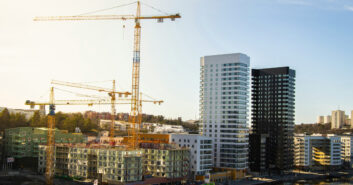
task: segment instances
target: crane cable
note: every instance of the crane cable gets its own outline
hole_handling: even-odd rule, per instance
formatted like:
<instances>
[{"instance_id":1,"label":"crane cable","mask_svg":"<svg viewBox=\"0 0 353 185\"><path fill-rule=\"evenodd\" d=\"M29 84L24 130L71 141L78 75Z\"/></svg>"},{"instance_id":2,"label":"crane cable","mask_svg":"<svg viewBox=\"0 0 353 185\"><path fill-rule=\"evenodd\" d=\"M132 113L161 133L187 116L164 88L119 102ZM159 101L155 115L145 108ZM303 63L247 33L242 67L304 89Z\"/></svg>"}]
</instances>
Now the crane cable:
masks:
<instances>
[{"instance_id":1,"label":"crane cable","mask_svg":"<svg viewBox=\"0 0 353 185\"><path fill-rule=\"evenodd\" d=\"M137 3L136 0L135 2L124 4L116 6L114 6L109 8L101 9L97 10L84 13L78 15L76 16L81 16L90 14L94 13L101 12L114 9L122 7L131 5Z\"/></svg>"},{"instance_id":2,"label":"crane cable","mask_svg":"<svg viewBox=\"0 0 353 185\"><path fill-rule=\"evenodd\" d=\"M100 100L104 99L108 99L106 98L94 95L88 95L75 92L71 91L58 88L55 87L55 89L60 91L69 93L74 94L77 96L84 97L86 97L95 98Z\"/></svg>"},{"instance_id":3,"label":"crane cable","mask_svg":"<svg viewBox=\"0 0 353 185\"><path fill-rule=\"evenodd\" d=\"M145 3L143 3L142 2L140 3L152 9L154 9L154 10L166 15L170 15L168 13L157 8L155 8L155 7Z\"/></svg>"}]
</instances>

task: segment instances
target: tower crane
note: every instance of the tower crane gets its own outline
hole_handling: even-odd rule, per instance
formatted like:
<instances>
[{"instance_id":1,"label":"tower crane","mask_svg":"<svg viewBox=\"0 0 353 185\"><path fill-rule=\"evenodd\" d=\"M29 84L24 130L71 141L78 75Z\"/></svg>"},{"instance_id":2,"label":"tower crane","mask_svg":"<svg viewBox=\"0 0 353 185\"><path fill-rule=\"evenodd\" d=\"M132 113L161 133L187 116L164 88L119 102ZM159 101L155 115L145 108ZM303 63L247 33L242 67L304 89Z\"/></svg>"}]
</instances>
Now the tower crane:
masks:
<instances>
[{"instance_id":1,"label":"tower crane","mask_svg":"<svg viewBox=\"0 0 353 185\"><path fill-rule=\"evenodd\" d=\"M111 98L110 105L111 103L111 123L109 137L110 139L110 143L113 144L114 140L114 127L115 123L116 107L115 109L116 93L120 97L124 96L127 97L132 94L129 92L120 92L116 91L115 86L116 86L115 81L116 80L111 81L113 82L112 89L108 89L106 88L89 85L80 83L67 82L55 80L52 80L52 84L65 86L77 88L87 89L96 91L101 92L106 92Z\"/></svg>"},{"instance_id":2,"label":"tower crane","mask_svg":"<svg viewBox=\"0 0 353 185\"><path fill-rule=\"evenodd\" d=\"M53 184L54 166L54 150L55 144L54 146L55 138L54 134L55 124L55 114L54 95L54 88L52 87L50 92L49 105L48 124L48 134L47 139L46 158L46 173L45 171L46 177L46 182L48 185L52 185Z\"/></svg>"},{"instance_id":3,"label":"tower crane","mask_svg":"<svg viewBox=\"0 0 353 185\"><path fill-rule=\"evenodd\" d=\"M141 32L141 26L140 21L142 20L153 19L159 22L163 22L164 19L170 19L173 21L178 18L181 18L180 14L167 15L147 16L141 16L141 4L139 0L135 3L137 4L136 15L88 15L66 16L51 16L35 17L33 21L65 21L88 20L135 20L134 35L133 62L132 75L132 80L131 103L130 121L132 125L132 128L129 133L132 139L129 143L130 143L132 148L136 148L138 140L138 131L140 123L139 115L140 115L139 105L140 101L139 93L140 81L140 54Z\"/></svg>"},{"instance_id":4,"label":"tower crane","mask_svg":"<svg viewBox=\"0 0 353 185\"><path fill-rule=\"evenodd\" d=\"M111 89L84 84L81 83L67 82L55 80L51 80L53 85L58 85L70 87L77 88L92 90L102 92L107 92L111 99L100 99L99 102L101 104L111 104L111 116L110 137L110 142L113 143L114 139L114 132L116 110L115 107L116 101L121 102L117 104L131 104L131 99L121 98L123 96L127 97L132 93L128 92L119 92L115 90L115 80L113 80L113 88ZM143 99L139 100L139 107L143 106L142 105L142 102L148 102L161 105L160 104L164 102L161 100L141 100ZM78 100L74 100L69 102L65 102L65 100L61 103L83 103ZM93 101L97 104L97 100L83 100L86 101L90 101L88 102L84 102L84 103L88 103ZM119 98L117 100L114 94L118 94ZM139 120L141 120L140 117ZM57 102L60 103L62 102Z\"/></svg>"},{"instance_id":5,"label":"tower crane","mask_svg":"<svg viewBox=\"0 0 353 185\"><path fill-rule=\"evenodd\" d=\"M49 105L48 124L48 139L46 151L46 170L45 174L46 178L46 184L51 185L53 184L54 167L54 163L55 133L54 131L55 127L55 105L85 105L92 106L95 104L101 104L105 105L112 104L131 104L131 99L118 99L117 101L113 101L107 98L105 99L98 99L76 100L54 100L54 87L51 87L50 92L49 102L38 102L27 100L24 105L29 105L33 109L36 105L43 106ZM151 102L155 104L160 104L164 101L158 100L140 100L140 105L143 102ZM110 130L114 132L114 124Z\"/></svg>"}]
</instances>

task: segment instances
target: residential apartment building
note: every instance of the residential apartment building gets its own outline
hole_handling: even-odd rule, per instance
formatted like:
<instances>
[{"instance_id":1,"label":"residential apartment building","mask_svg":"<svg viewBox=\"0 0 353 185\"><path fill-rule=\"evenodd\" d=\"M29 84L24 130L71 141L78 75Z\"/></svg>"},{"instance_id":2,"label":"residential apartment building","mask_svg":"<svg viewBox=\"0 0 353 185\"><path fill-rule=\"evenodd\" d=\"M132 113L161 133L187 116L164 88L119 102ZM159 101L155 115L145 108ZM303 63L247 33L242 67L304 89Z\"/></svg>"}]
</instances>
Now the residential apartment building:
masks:
<instances>
[{"instance_id":1,"label":"residential apartment building","mask_svg":"<svg viewBox=\"0 0 353 185\"><path fill-rule=\"evenodd\" d=\"M249 72L250 58L246 55L239 52L234 54L228 54L208 56L201 57L200 65L201 69L200 76L200 115L201 133L213 139L214 149L214 163L216 167L232 169L238 171L241 175L248 167L248 116L247 118L249 99Z\"/></svg>"},{"instance_id":2,"label":"residential apartment building","mask_svg":"<svg viewBox=\"0 0 353 185\"><path fill-rule=\"evenodd\" d=\"M5 147L6 155L10 157L20 158L27 157L38 157L38 151L39 153L38 146L40 145L44 145L47 143L47 139L48 129L46 128L22 127L15 128L5 129ZM80 133L69 133L65 130L55 129L55 143L83 143L87 140L84 135Z\"/></svg>"},{"instance_id":3,"label":"residential apartment building","mask_svg":"<svg viewBox=\"0 0 353 185\"><path fill-rule=\"evenodd\" d=\"M317 118L317 122L315 123L319 124L323 124L324 122L324 116L318 116Z\"/></svg>"},{"instance_id":4,"label":"residential apartment building","mask_svg":"<svg viewBox=\"0 0 353 185\"><path fill-rule=\"evenodd\" d=\"M348 167L353 168L353 136L349 135L342 135L344 136L340 136L341 140L341 156L342 162L344 166L350 166Z\"/></svg>"},{"instance_id":5,"label":"residential apartment building","mask_svg":"<svg viewBox=\"0 0 353 185\"><path fill-rule=\"evenodd\" d=\"M176 145L171 144L155 143L140 143L140 148L143 152L144 161L143 164L143 174L150 175L154 177L162 177L172 179L175 181L179 181L184 180L188 178L189 172L190 150L185 147L180 147Z\"/></svg>"},{"instance_id":6,"label":"residential apartment building","mask_svg":"<svg viewBox=\"0 0 353 185\"><path fill-rule=\"evenodd\" d=\"M252 133L254 136L250 143L250 162L255 161L261 161L261 163L255 162L250 165L252 171L260 170L261 169L265 171L268 170L272 172L280 173L293 168L293 145L294 123L295 91L295 71L287 67L278 67L280 68L252 69ZM265 147L264 150L258 151L260 147ZM266 139L262 138L266 135Z\"/></svg>"},{"instance_id":7,"label":"residential apartment building","mask_svg":"<svg viewBox=\"0 0 353 185\"><path fill-rule=\"evenodd\" d=\"M143 176L142 169L143 171L142 162L143 161L142 154L142 150L130 150L119 147L112 147L100 145L84 145L86 144L76 145L60 144L55 146L55 159L54 163L55 169L54 171L56 175L67 176L79 179L97 179L100 175L102 178L102 182L111 183L119 183L141 181ZM40 150L38 158L38 173L45 173L46 163L46 145L40 145Z\"/></svg>"},{"instance_id":8,"label":"residential apartment building","mask_svg":"<svg viewBox=\"0 0 353 185\"><path fill-rule=\"evenodd\" d=\"M107 183L118 182L128 182L141 181L143 176L143 153L141 149L131 150L126 149L122 147L117 147L113 148L107 147L105 148L100 148L96 150L97 164L98 173L101 173L102 175L103 182L109 182ZM96 156L91 155L93 159ZM88 154L88 158L90 157Z\"/></svg>"},{"instance_id":9,"label":"residential apartment building","mask_svg":"<svg viewBox=\"0 0 353 185\"><path fill-rule=\"evenodd\" d=\"M338 129L343 127L345 123L346 116L344 111L340 110L334 110L336 111L332 111L332 114L331 129Z\"/></svg>"},{"instance_id":10,"label":"residential apartment building","mask_svg":"<svg viewBox=\"0 0 353 185\"><path fill-rule=\"evenodd\" d=\"M324 124L331 123L331 116L329 115L327 116L318 116L317 118L317 122L316 123L320 124Z\"/></svg>"},{"instance_id":11,"label":"residential apartment building","mask_svg":"<svg viewBox=\"0 0 353 185\"><path fill-rule=\"evenodd\" d=\"M178 147L186 147L190 149L190 168L191 174L192 176L203 175L212 170L213 164L213 145L212 138L206 136L202 136L197 134L171 134L170 137L170 143L174 143L178 145L180 146Z\"/></svg>"},{"instance_id":12,"label":"residential apartment building","mask_svg":"<svg viewBox=\"0 0 353 185\"><path fill-rule=\"evenodd\" d=\"M342 164L341 154L342 150L341 141L341 137L334 135L312 135L310 136L302 134L294 137L295 148L295 152L294 163L297 168L317 170L327 169L331 169L340 168Z\"/></svg>"},{"instance_id":13,"label":"residential apartment building","mask_svg":"<svg viewBox=\"0 0 353 185\"><path fill-rule=\"evenodd\" d=\"M130 129L130 125L131 125L130 123L123 121L119 121L117 120L113 123L115 123L115 130L120 131L126 131ZM99 122L99 127L102 128L110 128L111 124L112 121L110 120L106 120L100 119Z\"/></svg>"},{"instance_id":14,"label":"residential apartment building","mask_svg":"<svg viewBox=\"0 0 353 185\"><path fill-rule=\"evenodd\" d=\"M331 123L332 119L330 115L326 116L324 116L324 123L326 124L327 123Z\"/></svg>"}]
</instances>

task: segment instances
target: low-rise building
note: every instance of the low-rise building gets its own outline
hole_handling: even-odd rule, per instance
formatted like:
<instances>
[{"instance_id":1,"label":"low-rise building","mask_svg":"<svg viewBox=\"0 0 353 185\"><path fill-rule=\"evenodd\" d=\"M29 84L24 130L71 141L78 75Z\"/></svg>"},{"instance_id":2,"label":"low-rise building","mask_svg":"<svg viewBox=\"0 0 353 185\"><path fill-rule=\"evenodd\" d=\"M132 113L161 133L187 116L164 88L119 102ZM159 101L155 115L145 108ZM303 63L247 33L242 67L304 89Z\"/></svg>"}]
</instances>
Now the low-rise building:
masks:
<instances>
[{"instance_id":1,"label":"low-rise building","mask_svg":"<svg viewBox=\"0 0 353 185\"><path fill-rule=\"evenodd\" d=\"M341 157L341 137L334 135L312 135L310 136L301 134L303 135L296 135L294 138L295 147L294 152L295 156L294 157L294 163L297 168L312 169L331 169L340 168L342 164Z\"/></svg>"},{"instance_id":2,"label":"low-rise building","mask_svg":"<svg viewBox=\"0 0 353 185\"><path fill-rule=\"evenodd\" d=\"M38 158L38 145L44 145L47 143L47 139L48 129L46 128L22 127L18 127L16 128L5 129L5 147L6 155L12 157L18 158L29 157L33 157ZM65 130L55 129L55 143L83 143L86 141L85 136L81 133L69 133Z\"/></svg>"},{"instance_id":3,"label":"low-rise building","mask_svg":"<svg viewBox=\"0 0 353 185\"><path fill-rule=\"evenodd\" d=\"M111 138L108 136L101 136L103 137L99 137L99 143L102 144L109 144L111 142ZM115 145L120 145L122 142L124 138L125 137L114 137L113 140Z\"/></svg>"},{"instance_id":4,"label":"low-rise building","mask_svg":"<svg viewBox=\"0 0 353 185\"><path fill-rule=\"evenodd\" d=\"M153 176L154 177L161 177L173 179L178 180L182 180L187 178L189 174L189 169L190 151L188 148L180 147L172 144L150 143L140 143L140 148L142 149L144 158L143 169L144 167L144 174Z\"/></svg>"},{"instance_id":5,"label":"low-rise building","mask_svg":"<svg viewBox=\"0 0 353 185\"><path fill-rule=\"evenodd\" d=\"M171 134L170 137L170 142L179 145L179 147L186 147L190 149L190 167L191 175L195 176L200 175L205 175L206 173L211 171L213 166L213 144L212 139L206 136L202 136L197 134Z\"/></svg>"},{"instance_id":6,"label":"low-rise building","mask_svg":"<svg viewBox=\"0 0 353 185\"><path fill-rule=\"evenodd\" d=\"M111 183L123 183L128 182L141 181L143 173L142 172L142 150L130 150L123 147L112 147L101 145L89 145L82 144L78 145L56 145L55 154L55 162L54 160L55 168L55 174L59 175L68 176L79 179L97 179L100 175L102 178L102 182ZM46 146L41 144L38 160L38 172L44 173L46 168Z\"/></svg>"},{"instance_id":7,"label":"low-rise building","mask_svg":"<svg viewBox=\"0 0 353 185\"><path fill-rule=\"evenodd\" d=\"M343 165L348 167L353 168L353 137L349 135L343 135L345 136L341 136L341 157Z\"/></svg>"},{"instance_id":8,"label":"low-rise building","mask_svg":"<svg viewBox=\"0 0 353 185\"><path fill-rule=\"evenodd\" d=\"M142 154L142 150L139 149L135 150L129 150L122 148L101 148L97 150L97 163L98 173L101 173L102 175L103 182L128 182L141 181L143 174L142 159L143 161Z\"/></svg>"},{"instance_id":9,"label":"low-rise building","mask_svg":"<svg viewBox=\"0 0 353 185\"><path fill-rule=\"evenodd\" d=\"M54 161L55 173L58 175L64 176L68 176L69 174L69 155L70 145L68 144L56 144L55 146ZM45 145L39 145L38 147L39 151L38 156L38 172L41 173L45 173L46 165L46 150L47 146Z\"/></svg>"},{"instance_id":10,"label":"low-rise building","mask_svg":"<svg viewBox=\"0 0 353 185\"><path fill-rule=\"evenodd\" d=\"M160 124L156 124L154 128L154 133L183 133L185 132L184 128L180 125L172 125Z\"/></svg>"},{"instance_id":11,"label":"low-rise building","mask_svg":"<svg viewBox=\"0 0 353 185\"><path fill-rule=\"evenodd\" d=\"M123 121L116 121L118 120L114 121L115 126L115 130L120 131L127 131L130 127L131 123L130 123ZM101 119L99 123L99 126L102 128L110 128L111 124L111 120L105 120Z\"/></svg>"},{"instance_id":12,"label":"low-rise building","mask_svg":"<svg viewBox=\"0 0 353 185\"><path fill-rule=\"evenodd\" d=\"M170 135L168 134L155 134L145 133L141 133L139 134L138 143L149 143L166 144L170 144L169 139L170 141ZM128 136L125 136L121 142L122 144L127 145L131 141L128 141L132 138Z\"/></svg>"}]
</instances>

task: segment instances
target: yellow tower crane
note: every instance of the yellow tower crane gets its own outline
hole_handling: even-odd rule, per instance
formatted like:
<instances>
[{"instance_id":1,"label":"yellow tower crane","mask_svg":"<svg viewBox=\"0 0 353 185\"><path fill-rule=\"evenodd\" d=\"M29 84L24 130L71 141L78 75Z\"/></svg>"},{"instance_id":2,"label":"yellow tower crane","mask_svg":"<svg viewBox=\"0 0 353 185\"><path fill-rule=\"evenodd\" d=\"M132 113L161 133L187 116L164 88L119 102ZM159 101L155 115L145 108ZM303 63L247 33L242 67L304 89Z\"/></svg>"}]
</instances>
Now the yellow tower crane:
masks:
<instances>
[{"instance_id":1,"label":"yellow tower crane","mask_svg":"<svg viewBox=\"0 0 353 185\"><path fill-rule=\"evenodd\" d=\"M106 88L89 85L85 84L69 82L60 81L56 80L52 80L52 82L51 83L55 85L59 85L71 87L79 88L92 90L100 92L106 92L111 98L111 122L109 138L110 138L110 143L113 144L114 140L114 127L115 123L116 107L115 109L116 93L120 97L124 96L127 97L132 94L129 92L118 92L115 87L116 85L114 79L113 82L112 89L108 89Z\"/></svg>"},{"instance_id":2,"label":"yellow tower crane","mask_svg":"<svg viewBox=\"0 0 353 185\"><path fill-rule=\"evenodd\" d=\"M114 132L115 120L116 111L115 107L116 101L121 102L118 104L131 104L131 99L126 98L127 97L132 93L128 92L119 92L115 90L115 80L113 80L113 88L111 89L84 84L81 83L67 82L55 80L52 80L51 84L55 85L59 85L69 87L84 89L92 90L102 92L106 92L111 97L110 101L109 99L103 99L99 100L101 104L111 104L111 117L110 136L109 134L111 145L114 141L114 136L115 130ZM140 99L139 102L139 106L142 107L142 103L144 102L148 102L161 105L160 104L164 102L161 100L144 100ZM118 94L118 98L115 97L116 94ZM77 103L75 101L71 101L73 103ZM125 98L121 98L123 95Z\"/></svg>"},{"instance_id":3,"label":"yellow tower crane","mask_svg":"<svg viewBox=\"0 0 353 185\"><path fill-rule=\"evenodd\" d=\"M132 148L136 148L138 140L138 131L140 123L139 115L140 115L139 105L140 101L139 93L140 81L140 54L141 32L141 27L140 20L151 19L159 20L157 21L162 23L164 19L170 19L173 21L177 18L181 18L180 14L167 15L157 16L141 16L141 5L140 1L136 1L137 6L136 15L89 15L67 16L51 16L37 17L33 19L36 21L64 21L87 20L135 20L134 37L133 64L132 77L131 105L130 120L132 127L129 133L131 140L129 143Z\"/></svg>"}]
</instances>

